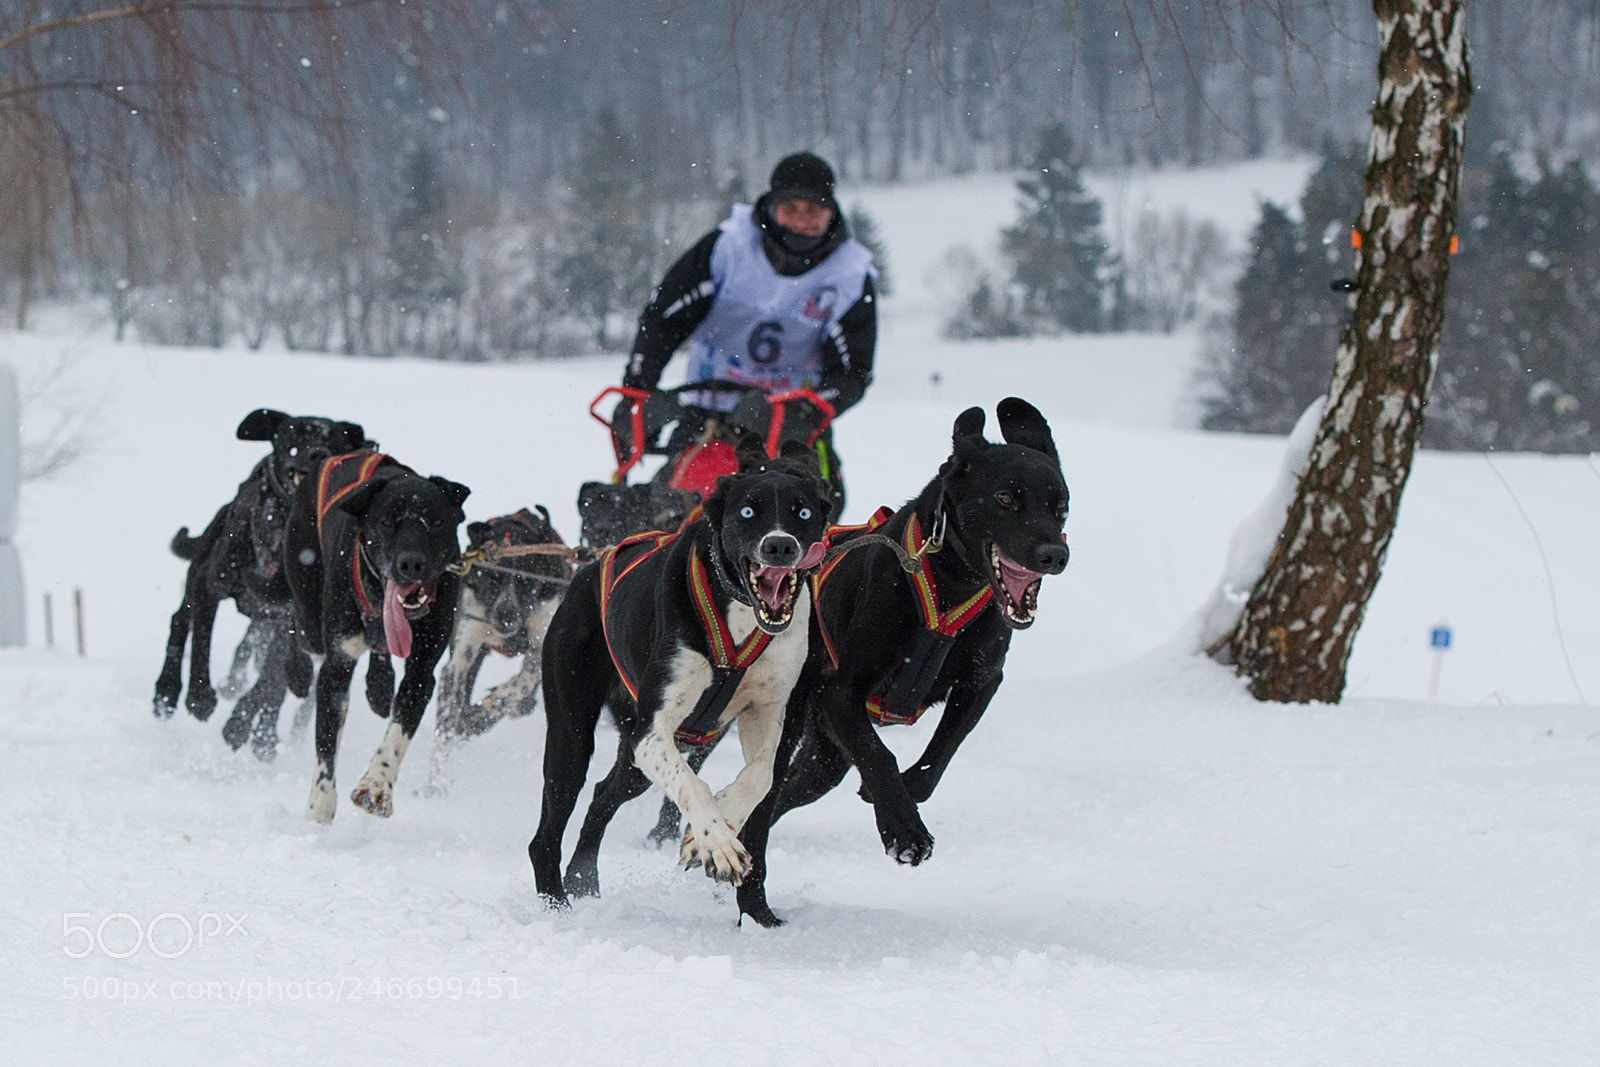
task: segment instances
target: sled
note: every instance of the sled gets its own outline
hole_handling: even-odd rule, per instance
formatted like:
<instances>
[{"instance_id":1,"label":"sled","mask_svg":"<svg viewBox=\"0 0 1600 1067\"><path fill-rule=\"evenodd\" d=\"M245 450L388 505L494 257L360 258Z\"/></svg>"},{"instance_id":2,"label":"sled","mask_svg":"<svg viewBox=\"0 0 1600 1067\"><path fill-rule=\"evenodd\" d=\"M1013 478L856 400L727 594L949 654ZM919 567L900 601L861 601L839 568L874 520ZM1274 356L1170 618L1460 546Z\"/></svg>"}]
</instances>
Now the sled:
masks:
<instances>
[{"instance_id":1,"label":"sled","mask_svg":"<svg viewBox=\"0 0 1600 1067\"><path fill-rule=\"evenodd\" d=\"M775 458L790 440L812 447L834 418L834 407L809 388L768 394L756 386L736 382L702 381L657 391L614 386L602 390L589 404L589 414L609 431L617 465L609 482L585 482L578 498L582 544L597 548L612 544L643 530L673 530L721 477L737 472L736 441L752 433L763 442L767 456ZM667 460L649 481L629 485L627 476L648 456L663 456ZM739 397L729 412L711 411L706 398L731 394ZM705 419L701 432L685 444L678 430L689 419ZM808 405L815 418L802 419L790 412L798 401ZM626 406L614 405L613 418L600 411L611 396L626 401Z\"/></svg>"}]
</instances>

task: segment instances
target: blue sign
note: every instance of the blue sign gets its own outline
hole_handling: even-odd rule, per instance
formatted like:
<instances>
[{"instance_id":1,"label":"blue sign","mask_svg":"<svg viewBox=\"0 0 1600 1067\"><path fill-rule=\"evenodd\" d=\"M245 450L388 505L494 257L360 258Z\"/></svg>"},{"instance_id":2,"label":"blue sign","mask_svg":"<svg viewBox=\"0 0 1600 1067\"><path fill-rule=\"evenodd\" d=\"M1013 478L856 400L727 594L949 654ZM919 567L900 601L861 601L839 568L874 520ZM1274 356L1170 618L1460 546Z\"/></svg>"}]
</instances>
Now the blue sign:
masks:
<instances>
[{"instance_id":1,"label":"blue sign","mask_svg":"<svg viewBox=\"0 0 1600 1067\"><path fill-rule=\"evenodd\" d=\"M1430 646L1437 651L1447 650L1451 647L1452 631L1448 626L1440 626L1431 629Z\"/></svg>"}]
</instances>

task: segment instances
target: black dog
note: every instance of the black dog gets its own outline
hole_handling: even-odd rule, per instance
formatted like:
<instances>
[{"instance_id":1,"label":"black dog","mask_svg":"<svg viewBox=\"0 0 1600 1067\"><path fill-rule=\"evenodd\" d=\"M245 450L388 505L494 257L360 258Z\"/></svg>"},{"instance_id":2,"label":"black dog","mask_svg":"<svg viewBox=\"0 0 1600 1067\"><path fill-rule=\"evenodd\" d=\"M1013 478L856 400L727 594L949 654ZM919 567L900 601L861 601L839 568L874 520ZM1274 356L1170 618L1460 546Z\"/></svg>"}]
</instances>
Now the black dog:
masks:
<instances>
[{"instance_id":1,"label":"black dog","mask_svg":"<svg viewBox=\"0 0 1600 1067\"><path fill-rule=\"evenodd\" d=\"M432 787L438 790L447 750L455 740L483 733L503 719L522 717L532 711L539 684L544 636L574 570L563 555L528 554L475 563L464 577L449 654L439 673ZM542 506L468 525L468 555L503 548L565 545L551 524L547 510ZM481 666L491 651L507 657L522 656L518 674L487 692L481 702L472 703L472 694Z\"/></svg>"},{"instance_id":2,"label":"black dog","mask_svg":"<svg viewBox=\"0 0 1600 1067\"><path fill-rule=\"evenodd\" d=\"M358 452L325 460L315 477L302 481L287 527L284 563L294 600L296 634L311 652L322 657L316 683L316 775L307 808L308 817L325 824L334 817L336 756L356 659L364 650L383 649L406 660L404 676L393 701L387 733L351 799L372 815L392 814L394 781L434 688L433 671L453 632L460 580L447 569L460 561L458 529L469 488L439 477L426 478L379 452Z\"/></svg>"},{"instance_id":3,"label":"black dog","mask_svg":"<svg viewBox=\"0 0 1600 1067\"><path fill-rule=\"evenodd\" d=\"M218 700L210 679L211 642L216 612L220 600L232 598L239 612L252 620L252 650L258 650L261 667L257 683L237 702L223 735L236 750L249 738L258 757L270 759L276 750L278 713L287 688L303 696L310 685L310 661L294 654L290 635L291 595L280 569L284 531L297 484L331 454L359 449L367 441L361 425L316 417L295 417L268 408L247 414L235 433L240 440L270 441L272 449L197 538L182 527L170 543L173 553L190 562L182 604L172 617L164 665L155 687L154 712L163 719L174 712L182 688L181 665L186 643L192 647L189 686L185 705L197 719L208 719Z\"/></svg>"},{"instance_id":4,"label":"black dog","mask_svg":"<svg viewBox=\"0 0 1600 1067\"><path fill-rule=\"evenodd\" d=\"M810 600L804 575L823 561L828 501L825 485L797 460L785 458L720 480L697 517L674 534L646 535L627 539L578 573L552 624L543 649L547 729L542 816L529 850L538 890L552 904L565 905L567 890L582 896L598 892L597 855L604 829L617 808L656 781L683 812L687 823L679 854L684 866L704 865L712 877L738 882L750 867L737 831L769 787L786 699L804 663ZM616 765L597 788L563 887L560 868L562 836L586 777L601 707L609 703L621 734ZM679 753L677 741L705 741L737 718L745 766L731 784L715 796Z\"/></svg>"},{"instance_id":5,"label":"black dog","mask_svg":"<svg viewBox=\"0 0 1600 1067\"><path fill-rule=\"evenodd\" d=\"M954 426L952 454L920 496L870 530L872 537L835 558L818 576L811 654L790 702L772 790L745 823L741 840L753 862L737 893L741 911L765 927L781 924L764 897L765 855L770 825L787 810L812 802L839 784L851 764L860 772L863 797L872 802L882 843L896 861L914 866L931 856L934 843L916 808L930 797L959 745L981 718L1000 683L1012 632L1033 624L1042 575L1062 572L1069 557L1063 534L1069 494L1044 416L1022 399L1008 398L996 409L1005 445L983 439L984 412L976 407L961 413ZM903 774L873 726L914 722L931 704L945 703L941 719L923 756ZM851 532L840 530L834 541L846 545Z\"/></svg>"}]
</instances>

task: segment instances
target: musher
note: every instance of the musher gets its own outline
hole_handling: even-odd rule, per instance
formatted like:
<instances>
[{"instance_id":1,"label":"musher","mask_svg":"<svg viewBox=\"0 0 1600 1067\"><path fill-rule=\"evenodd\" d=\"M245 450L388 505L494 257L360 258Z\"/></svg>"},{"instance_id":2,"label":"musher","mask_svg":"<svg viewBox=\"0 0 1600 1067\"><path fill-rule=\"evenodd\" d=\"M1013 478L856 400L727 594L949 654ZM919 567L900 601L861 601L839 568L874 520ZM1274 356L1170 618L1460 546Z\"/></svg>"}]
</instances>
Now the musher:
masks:
<instances>
[{"instance_id":1,"label":"musher","mask_svg":"<svg viewBox=\"0 0 1600 1067\"><path fill-rule=\"evenodd\" d=\"M773 170L769 189L753 205L735 204L728 218L703 237L668 270L642 314L623 381L625 387L654 390L674 352L687 341L690 361L685 382L716 380L754 385L769 393L809 387L841 413L858 402L871 382L876 335L875 270L869 250L851 238L834 195L835 176L827 162L810 152L786 156ZM708 420L736 408L737 394L688 393L695 406L687 407L668 444L674 455L703 436ZM843 483L830 429L815 442L822 471L833 489L836 517L844 504ZM815 427L821 414L803 402L789 405L784 428Z\"/></svg>"}]
</instances>

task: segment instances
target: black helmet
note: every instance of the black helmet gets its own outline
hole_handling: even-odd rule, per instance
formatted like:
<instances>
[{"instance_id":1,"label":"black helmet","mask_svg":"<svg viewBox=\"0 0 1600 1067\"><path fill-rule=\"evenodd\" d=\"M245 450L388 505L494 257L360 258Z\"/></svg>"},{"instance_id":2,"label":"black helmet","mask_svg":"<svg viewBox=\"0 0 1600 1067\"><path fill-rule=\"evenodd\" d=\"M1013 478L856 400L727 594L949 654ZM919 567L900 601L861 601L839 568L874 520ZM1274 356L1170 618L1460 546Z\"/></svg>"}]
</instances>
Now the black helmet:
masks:
<instances>
[{"instance_id":1,"label":"black helmet","mask_svg":"<svg viewBox=\"0 0 1600 1067\"><path fill-rule=\"evenodd\" d=\"M848 237L849 232L834 195L834 172L824 160L811 152L799 152L786 157L777 164L772 172L769 190L760 197L755 206L756 221L762 232L764 253L779 273L787 276L800 275L823 260ZM819 237L808 237L788 230L778 225L772 215L773 207L790 199L804 199L831 209L833 214L828 230Z\"/></svg>"},{"instance_id":2,"label":"black helmet","mask_svg":"<svg viewBox=\"0 0 1600 1067\"><path fill-rule=\"evenodd\" d=\"M835 175L829 164L820 157L810 152L799 152L786 157L777 164L772 172L768 197L770 204L796 198L803 199L828 207L837 213L839 209L834 196Z\"/></svg>"}]
</instances>

